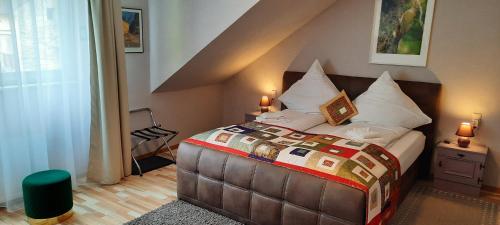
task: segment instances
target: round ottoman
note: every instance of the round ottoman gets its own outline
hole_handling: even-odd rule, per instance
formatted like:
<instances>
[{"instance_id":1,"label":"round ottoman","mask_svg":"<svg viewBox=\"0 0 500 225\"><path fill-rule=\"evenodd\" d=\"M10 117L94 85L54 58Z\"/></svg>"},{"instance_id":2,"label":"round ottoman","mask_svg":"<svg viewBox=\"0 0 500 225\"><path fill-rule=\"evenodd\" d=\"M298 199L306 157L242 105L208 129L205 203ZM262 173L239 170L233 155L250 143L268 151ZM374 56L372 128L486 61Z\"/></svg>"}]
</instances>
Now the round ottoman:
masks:
<instances>
[{"instance_id":1,"label":"round ottoman","mask_svg":"<svg viewBox=\"0 0 500 225\"><path fill-rule=\"evenodd\" d=\"M24 179L22 184L23 190L23 195L25 208L25 212L29 219L30 224L56 224L65 220L71 217L73 204L72 193L71 176L67 171L61 170L48 170L35 173L28 176Z\"/></svg>"}]
</instances>

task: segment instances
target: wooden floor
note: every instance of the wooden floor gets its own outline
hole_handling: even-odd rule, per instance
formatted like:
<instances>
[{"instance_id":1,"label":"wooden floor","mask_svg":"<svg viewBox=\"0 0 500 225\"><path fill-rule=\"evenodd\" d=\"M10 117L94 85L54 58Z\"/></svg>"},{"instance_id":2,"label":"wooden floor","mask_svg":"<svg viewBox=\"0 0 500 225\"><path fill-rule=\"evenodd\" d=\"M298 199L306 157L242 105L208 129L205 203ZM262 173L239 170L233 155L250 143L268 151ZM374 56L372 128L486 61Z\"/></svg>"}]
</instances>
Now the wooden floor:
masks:
<instances>
[{"instance_id":1,"label":"wooden floor","mask_svg":"<svg viewBox=\"0 0 500 225\"><path fill-rule=\"evenodd\" d=\"M494 202L498 204L500 204L500 191L497 187L496 190L481 190L481 195L480 197Z\"/></svg>"},{"instance_id":2,"label":"wooden floor","mask_svg":"<svg viewBox=\"0 0 500 225\"><path fill-rule=\"evenodd\" d=\"M62 224L97 225L111 225L122 224L176 199L176 165L171 165L160 169L146 173L142 178L138 176L131 176L124 178L120 184L103 186L104 185L90 184L81 186L75 190L73 195L74 201L74 205L73 210L75 215ZM28 225L26 218L22 210L14 213L7 213L4 209L0 209L0 225Z\"/></svg>"},{"instance_id":3,"label":"wooden floor","mask_svg":"<svg viewBox=\"0 0 500 225\"><path fill-rule=\"evenodd\" d=\"M90 184L81 186L74 191L74 216L62 224L70 224L107 225L122 224L176 199L176 165L171 165L166 167L146 173L142 178L138 176L131 176L124 179L120 184L103 186L104 185ZM4 209L0 209L0 225L27 225L26 218L22 210L14 213L7 213ZM500 194L491 192L483 191L481 197L500 203ZM432 186L432 181L427 183Z\"/></svg>"}]
</instances>

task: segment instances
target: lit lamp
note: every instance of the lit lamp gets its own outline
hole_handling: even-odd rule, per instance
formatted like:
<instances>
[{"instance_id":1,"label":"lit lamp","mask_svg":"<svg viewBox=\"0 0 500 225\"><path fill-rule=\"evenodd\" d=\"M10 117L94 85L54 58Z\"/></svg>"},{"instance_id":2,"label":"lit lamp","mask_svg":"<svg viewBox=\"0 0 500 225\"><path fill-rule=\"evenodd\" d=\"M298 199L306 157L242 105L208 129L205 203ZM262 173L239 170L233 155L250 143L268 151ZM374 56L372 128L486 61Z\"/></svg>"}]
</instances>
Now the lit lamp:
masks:
<instances>
[{"instance_id":1,"label":"lit lamp","mask_svg":"<svg viewBox=\"0 0 500 225\"><path fill-rule=\"evenodd\" d=\"M467 148L469 146L470 142L470 137L474 137L474 133L473 128L471 124L467 122L462 122L464 123L461 123L456 133L456 134L458 137L458 145L463 148Z\"/></svg>"},{"instance_id":2,"label":"lit lamp","mask_svg":"<svg viewBox=\"0 0 500 225\"><path fill-rule=\"evenodd\" d=\"M270 111L269 110L269 106L271 105L271 101L269 100L268 96L262 96L261 101L260 99L260 104L259 104L261 108L261 111L262 113Z\"/></svg>"}]
</instances>

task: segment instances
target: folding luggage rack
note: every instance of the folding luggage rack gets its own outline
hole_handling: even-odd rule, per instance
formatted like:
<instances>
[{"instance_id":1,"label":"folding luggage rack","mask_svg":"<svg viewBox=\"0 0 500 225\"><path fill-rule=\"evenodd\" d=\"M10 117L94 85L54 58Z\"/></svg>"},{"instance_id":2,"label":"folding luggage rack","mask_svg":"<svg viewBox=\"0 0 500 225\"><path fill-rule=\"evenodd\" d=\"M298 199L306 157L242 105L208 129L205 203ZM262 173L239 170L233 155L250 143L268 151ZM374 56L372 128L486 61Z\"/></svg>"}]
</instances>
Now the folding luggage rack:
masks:
<instances>
[{"instance_id":1,"label":"folding luggage rack","mask_svg":"<svg viewBox=\"0 0 500 225\"><path fill-rule=\"evenodd\" d=\"M147 127L142 129L138 129L131 132L131 135L136 137L140 139L132 148L132 158L134 163L137 167L141 177L143 173L140 165L134 156L134 151L138 149L142 145L147 142L160 139L164 142L156 148L152 155L156 156L164 146L166 146L171 157L173 162L175 163L176 159L168 143L170 141L176 136L177 136L178 132L162 128L160 124L155 120L152 110L149 108L139 108L141 109L131 110L130 113L148 112L152 125L151 127Z\"/></svg>"}]
</instances>

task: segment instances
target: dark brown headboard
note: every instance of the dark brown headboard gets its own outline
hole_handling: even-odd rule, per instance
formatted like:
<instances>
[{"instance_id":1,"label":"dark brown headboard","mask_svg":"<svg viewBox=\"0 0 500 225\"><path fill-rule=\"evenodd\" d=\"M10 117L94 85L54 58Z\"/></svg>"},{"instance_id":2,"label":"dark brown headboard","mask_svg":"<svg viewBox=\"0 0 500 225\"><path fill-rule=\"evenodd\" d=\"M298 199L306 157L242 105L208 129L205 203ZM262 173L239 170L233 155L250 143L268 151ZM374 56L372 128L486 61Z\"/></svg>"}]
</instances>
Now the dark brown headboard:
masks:
<instances>
[{"instance_id":1,"label":"dark brown headboard","mask_svg":"<svg viewBox=\"0 0 500 225\"><path fill-rule=\"evenodd\" d=\"M421 110L433 120L433 123L416 128L426 136L426 145L421 157L423 168L421 168L422 176L427 176L430 169L433 149L437 132L436 130L437 126L439 111L439 103L441 84L409 81L396 80L403 92L407 95L419 106ZM359 95L367 90L370 85L377 79L375 78L356 77L339 75L332 75L328 74L328 76L339 90L345 90L350 99L354 99ZM282 93L284 93L290 86L303 77L304 72L297 72L287 71L284 73L283 80ZM284 109L287 107L282 104L281 108Z\"/></svg>"}]
</instances>

